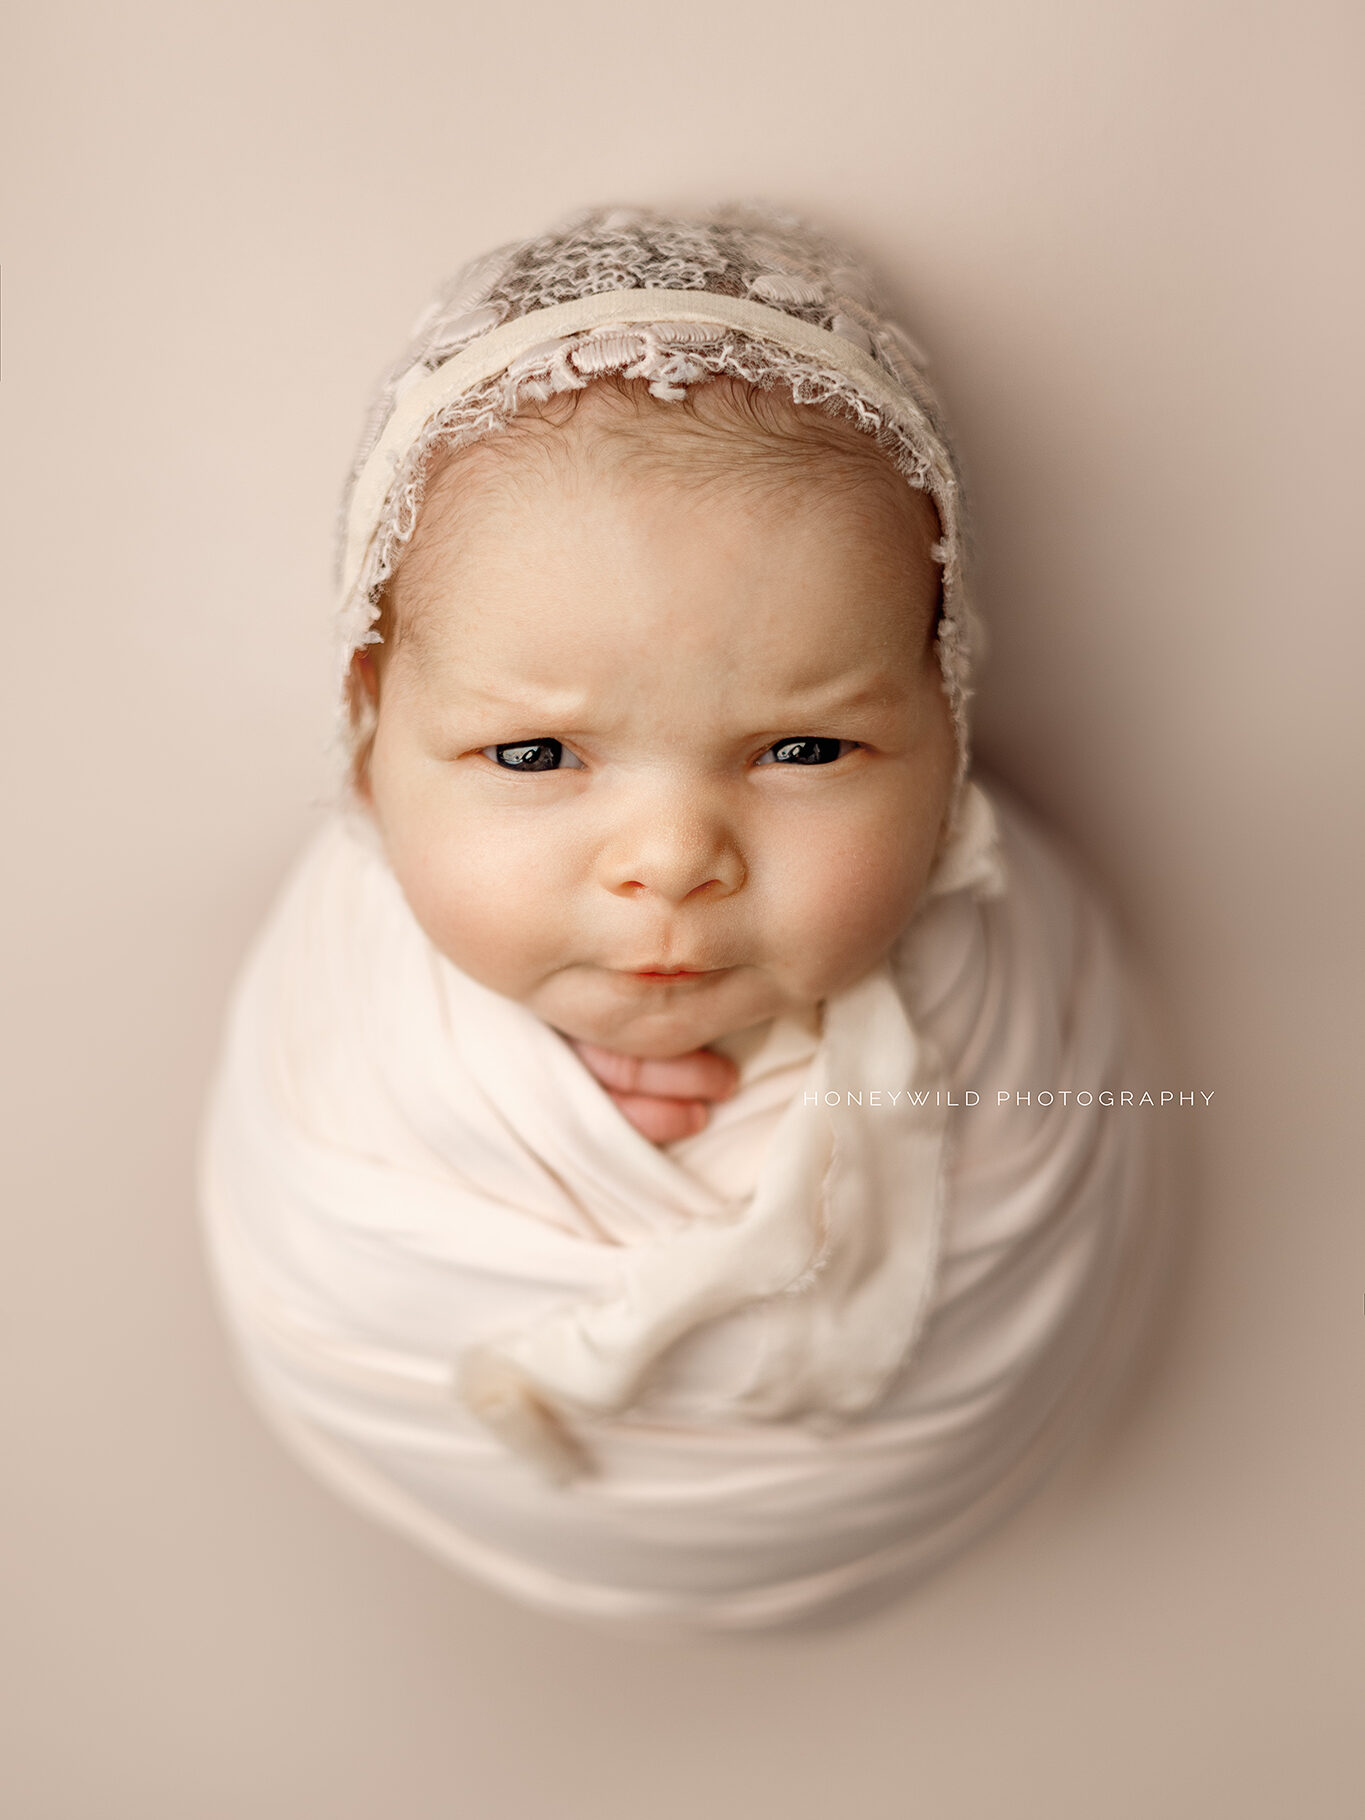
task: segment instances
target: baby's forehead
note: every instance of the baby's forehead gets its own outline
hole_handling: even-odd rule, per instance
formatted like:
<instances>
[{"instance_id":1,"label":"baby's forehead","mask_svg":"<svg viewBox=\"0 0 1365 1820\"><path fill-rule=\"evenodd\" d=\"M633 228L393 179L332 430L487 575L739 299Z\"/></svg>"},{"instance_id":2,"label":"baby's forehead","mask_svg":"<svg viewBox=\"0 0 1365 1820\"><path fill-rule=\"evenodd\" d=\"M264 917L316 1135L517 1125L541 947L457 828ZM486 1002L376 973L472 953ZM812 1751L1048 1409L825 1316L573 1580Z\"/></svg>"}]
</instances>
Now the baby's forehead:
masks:
<instances>
[{"instance_id":1,"label":"baby's forehead","mask_svg":"<svg viewBox=\"0 0 1365 1820\"><path fill-rule=\"evenodd\" d=\"M880 591L902 596L908 625L932 633L940 600L939 519L930 496L914 489L867 432L820 409L728 379L690 390L685 401L659 401L642 386L608 378L520 413L498 431L437 455L429 467L413 534L386 593L379 628L390 651L403 647L427 671L468 578L525 565L531 544L542 558L552 525L583 560L584 525L607 522L622 494L656 526L685 521L702 547L723 537L741 559L781 553L795 526L819 563L846 562ZM664 534L651 564L657 573L678 559L678 542ZM847 610L836 595L827 609L832 616Z\"/></svg>"},{"instance_id":2,"label":"baby's forehead","mask_svg":"<svg viewBox=\"0 0 1365 1820\"><path fill-rule=\"evenodd\" d=\"M690 389L681 401L658 400L644 384L609 376L524 409L496 431L458 448L437 449L428 467L413 543L456 528L463 512L474 516L499 494L520 495L558 485L582 494L627 483L661 492L686 489L725 495L737 487L751 500L767 498L775 510L792 510L798 497L822 493L863 509L873 535L879 529L908 530L926 550L941 535L938 513L929 494L912 486L872 433L824 408L796 403L782 388L764 389L725 377Z\"/></svg>"}]
</instances>

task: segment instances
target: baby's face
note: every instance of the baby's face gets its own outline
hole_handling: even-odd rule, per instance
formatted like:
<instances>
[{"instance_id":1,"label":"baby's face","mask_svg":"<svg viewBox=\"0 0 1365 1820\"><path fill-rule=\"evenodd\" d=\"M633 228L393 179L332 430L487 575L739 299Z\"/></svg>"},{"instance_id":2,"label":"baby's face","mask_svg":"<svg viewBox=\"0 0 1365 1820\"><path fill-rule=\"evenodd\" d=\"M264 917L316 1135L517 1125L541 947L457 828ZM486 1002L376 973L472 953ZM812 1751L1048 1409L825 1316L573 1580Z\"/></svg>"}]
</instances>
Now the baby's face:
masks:
<instances>
[{"instance_id":1,"label":"baby's face","mask_svg":"<svg viewBox=\"0 0 1365 1820\"><path fill-rule=\"evenodd\" d=\"M805 471L743 487L706 485L593 461L529 460L514 475L481 473L478 445L436 478L393 592L399 618L420 612L421 639L404 640L378 671L379 714L366 791L392 866L419 924L452 963L569 1035L640 1057L674 1057L788 1009L808 1007L854 982L881 960L911 915L936 855L950 796L956 746L931 632L940 573L927 554L938 528L931 504L908 490L901 506L870 478L861 489Z\"/></svg>"}]
</instances>

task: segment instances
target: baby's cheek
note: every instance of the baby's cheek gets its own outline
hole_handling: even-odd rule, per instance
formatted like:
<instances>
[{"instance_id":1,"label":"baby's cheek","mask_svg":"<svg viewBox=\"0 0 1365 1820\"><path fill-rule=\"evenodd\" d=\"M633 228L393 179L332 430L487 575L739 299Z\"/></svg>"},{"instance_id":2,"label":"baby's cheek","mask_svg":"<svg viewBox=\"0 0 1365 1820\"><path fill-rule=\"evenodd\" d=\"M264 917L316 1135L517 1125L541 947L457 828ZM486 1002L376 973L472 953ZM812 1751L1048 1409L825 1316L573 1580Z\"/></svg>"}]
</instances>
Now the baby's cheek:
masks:
<instances>
[{"instance_id":1,"label":"baby's cheek","mask_svg":"<svg viewBox=\"0 0 1365 1820\"><path fill-rule=\"evenodd\" d=\"M819 989L823 995L855 980L887 951L912 915L927 869L932 843L901 823L889 825L879 820L867 825L844 826L823 845L814 844L798 863L799 888L794 894L801 929L792 933L809 957L809 964L820 971ZM798 883L789 871L789 889Z\"/></svg>"},{"instance_id":2,"label":"baby's cheek","mask_svg":"<svg viewBox=\"0 0 1365 1820\"><path fill-rule=\"evenodd\" d=\"M534 853L524 856L486 827L428 829L424 838L410 847L407 874L401 882L418 922L441 952L463 971L492 989L514 998L521 998L555 962L555 931L563 926L555 911L555 886Z\"/></svg>"}]
</instances>

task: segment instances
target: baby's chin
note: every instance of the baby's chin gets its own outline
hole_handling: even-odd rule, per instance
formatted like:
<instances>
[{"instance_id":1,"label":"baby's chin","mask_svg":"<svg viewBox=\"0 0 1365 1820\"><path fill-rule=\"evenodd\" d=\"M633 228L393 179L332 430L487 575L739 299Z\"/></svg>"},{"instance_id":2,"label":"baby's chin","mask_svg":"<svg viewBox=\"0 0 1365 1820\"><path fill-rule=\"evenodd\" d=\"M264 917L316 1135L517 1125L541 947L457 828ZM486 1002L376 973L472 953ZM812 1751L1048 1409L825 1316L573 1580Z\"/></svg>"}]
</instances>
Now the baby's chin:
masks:
<instances>
[{"instance_id":1,"label":"baby's chin","mask_svg":"<svg viewBox=\"0 0 1365 1820\"><path fill-rule=\"evenodd\" d=\"M669 982L651 981L594 970L595 977L559 978L527 1001L530 1008L564 1035L643 1059L667 1059L686 1054L784 1012L817 1001L791 997L753 968L734 968L717 975Z\"/></svg>"}]
</instances>

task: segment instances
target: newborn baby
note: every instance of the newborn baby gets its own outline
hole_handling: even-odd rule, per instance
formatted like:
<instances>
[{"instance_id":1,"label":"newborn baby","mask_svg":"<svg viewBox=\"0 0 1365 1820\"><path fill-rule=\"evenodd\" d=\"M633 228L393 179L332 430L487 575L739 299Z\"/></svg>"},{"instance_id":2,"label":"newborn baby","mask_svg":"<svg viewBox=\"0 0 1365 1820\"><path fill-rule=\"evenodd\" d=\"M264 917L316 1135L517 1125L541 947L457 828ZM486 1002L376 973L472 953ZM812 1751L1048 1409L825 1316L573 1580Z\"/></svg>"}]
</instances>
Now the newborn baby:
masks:
<instances>
[{"instance_id":1,"label":"newborn baby","mask_svg":"<svg viewBox=\"0 0 1365 1820\"><path fill-rule=\"evenodd\" d=\"M463 971L530 1009L567 1037L645 1135L667 1141L704 1125L707 1101L731 1090L737 1069L705 1046L783 1014L807 1015L880 962L911 917L947 831L955 741L938 658L938 517L864 432L722 375L675 403L653 399L644 382L602 378L446 460L430 477L409 550L385 597L378 642L356 658L378 725L358 760L358 779L408 903L433 943Z\"/></svg>"},{"instance_id":2,"label":"newborn baby","mask_svg":"<svg viewBox=\"0 0 1365 1820\"><path fill-rule=\"evenodd\" d=\"M346 499L339 673L343 792L295 867L242 970L203 1134L200 1186L216 1282L253 1394L286 1442L345 1497L462 1568L556 1612L724 1627L783 1622L933 1567L1024 1496L1126 1368L1155 1282L1167 1192L1151 1129L1114 1105L1144 1066L1143 1019L1101 909L1022 811L971 777L967 709L972 638L957 471L920 355L849 254L784 216L730 208L688 221L640 211L595 211L468 267L422 320L383 388Z\"/></svg>"}]
</instances>

